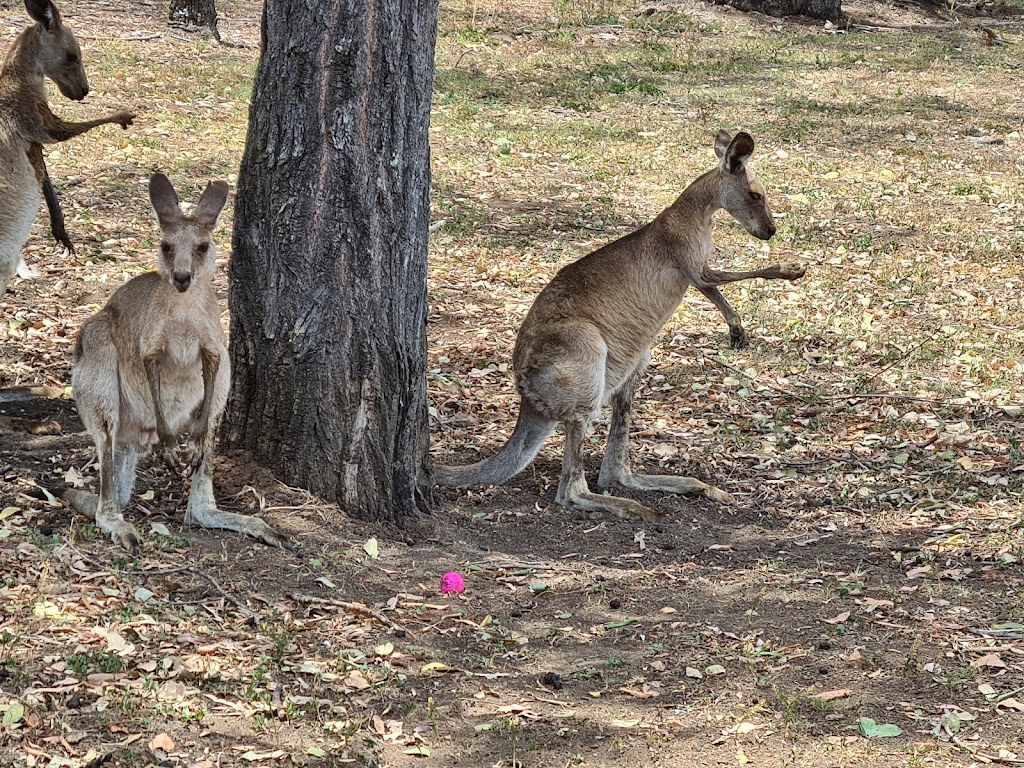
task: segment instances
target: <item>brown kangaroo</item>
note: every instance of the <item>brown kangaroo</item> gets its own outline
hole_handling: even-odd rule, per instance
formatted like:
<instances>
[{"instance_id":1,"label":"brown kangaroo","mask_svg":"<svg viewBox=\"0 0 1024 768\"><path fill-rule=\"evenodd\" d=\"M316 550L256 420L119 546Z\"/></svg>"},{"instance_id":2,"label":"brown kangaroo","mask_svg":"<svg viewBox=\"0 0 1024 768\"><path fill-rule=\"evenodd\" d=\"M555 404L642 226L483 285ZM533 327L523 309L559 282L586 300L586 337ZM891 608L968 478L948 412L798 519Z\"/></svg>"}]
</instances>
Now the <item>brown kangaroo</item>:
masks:
<instances>
[{"instance_id":1,"label":"brown kangaroo","mask_svg":"<svg viewBox=\"0 0 1024 768\"><path fill-rule=\"evenodd\" d=\"M610 399L612 408L607 445L598 480L599 487L680 493L699 492L716 502L731 503L729 494L693 478L636 474L630 470L627 452L632 399L635 388L650 359L650 343L676 309L690 285L699 287L725 312L731 310L715 286L752 277L799 277L804 269L793 266L775 266L752 273L715 272L706 267L711 252L713 213L724 208L754 236L767 241L777 232L763 186L747 164L755 146L750 134L719 131L714 139L719 165L690 184L674 203L649 224L561 269L535 300L520 329L513 354L513 368L522 406L513 434L495 456L464 467L436 467L436 481L443 485L502 484L528 466L560 421L566 433L562 470L555 502L567 507L658 521L664 516L634 501L591 492L585 479L582 458L586 435L602 404Z\"/></svg>"},{"instance_id":2,"label":"brown kangaroo","mask_svg":"<svg viewBox=\"0 0 1024 768\"><path fill-rule=\"evenodd\" d=\"M52 0L25 0L28 15L36 22L17 37L0 66L0 296L4 293L10 278L17 272L29 277L33 274L23 263L22 250L39 210L41 187L46 174L41 152L42 145L65 141L104 123L115 123L127 129L136 115L123 111L107 117L84 122L65 122L50 111L46 97L45 78L50 77L66 97L81 101L89 92L88 82L81 58L81 51L72 31L62 22L58 9Z\"/></svg>"},{"instance_id":3,"label":"brown kangaroo","mask_svg":"<svg viewBox=\"0 0 1024 768\"><path fill-rule=\"evenodd\" d=\"M288 547L288 539L258 518L218 510L212 484L212 441L227 399L230 370L218 301L212 284L216 255L212 234L228 197L228 185L222 181L209 183L192 215L182 214L176 193L166 175L156 172L149 182L150 197L162 234L158 271L137 276L119 288L100 311L85 321L78 338L72 383L79 414L96 445L99 465L99 495L75 489L65 489L62 496L80 512L94 518L101 529L117 544L136 554L140 549L140 537L122 513L132 494L138 458L156 445L167 463L174 465L177 436L187 435L185 458L194 469L185 517L186 524L243 532L270 545Z\"/></svg>"}]
</instances>

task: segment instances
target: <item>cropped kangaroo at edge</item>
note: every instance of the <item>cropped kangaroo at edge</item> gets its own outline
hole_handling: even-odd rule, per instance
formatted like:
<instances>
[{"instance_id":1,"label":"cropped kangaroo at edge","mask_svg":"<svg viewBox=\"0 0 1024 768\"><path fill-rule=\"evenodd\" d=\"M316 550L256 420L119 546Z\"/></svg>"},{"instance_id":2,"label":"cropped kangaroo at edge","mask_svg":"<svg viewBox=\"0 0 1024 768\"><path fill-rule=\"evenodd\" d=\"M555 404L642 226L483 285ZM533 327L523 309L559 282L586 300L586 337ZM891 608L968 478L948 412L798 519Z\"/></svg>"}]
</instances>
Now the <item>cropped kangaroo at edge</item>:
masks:
<instances>
[{"instance_id":1,"label":"cropped kangaroo at edge","mask_svg":"<svg viewBox=\"0 0 1024 768\"><path fill-rule=\"evenodd\" d=\"M582 461L586 436L602 404L610 400L612 411L607 444L598 479L599 487L682 493L698 492L719 503L732 503L731 495L691 477L636 474L629 467L628 443L633 393L650 359L650 344L676 309L691 284L698 287L718 305L716 285L757 277L795 278L803 274L802 267L778 265L754 272L712 272L706 265L711 252L714 211L725 208L751 235L766 241L777 232L763 186L747 164L755 146L750 134L719 131L714 139L719 165L690 184L671 206L649 224L561 269L535 300L519 331L513 354L513 371L521 400L519 417L511 437L495 456L465 467L435 467L435 481L448 486L504 483L527 467L560 421L565 426L565 447L556 503L570 508L657 521L665 516L632 500L595 493L589 490Z\"/></svg>"},{"instance_id":2,"label":"cropped kangaroo at edge","mask_svg":"<svg viewBox=\"0 0 1024 768\"><path fill-rule=\"evenodd\" d=\"M99 495L76 489L65 489L62 495L74 508L93 519L119 545L136 554L140 549L140 537L122 515L132 493L138 459L155 445L167 463L175 465L176 437L186 435L185 457L193 470L185 517L185 524L240 532L273 546L289 547L287 538L258 518L218 510L212 486L212 439L227 400L230 370L219 305L212 283L217 256L212 236L228 196L228 185L221 180L208 184L191 216L182 213L176 193L166 175L155 173L149 183L150 198L162 233L157 271L137 276L120 287L101 310L85 321L78 337L72 383L79 414L96 445L99 465Z\"/></svg>"},{"instance_id":3,"label":"cropped kangaroo at edge","mask_svg":"<svg viewBox=\"0 0 1024 768\"><path fill-rule=\"evenodd\" d=\"M54 235L62 242L68 238L61 222L58 227L53 214L56 197L48 180L42 155L42 145L66 141L97 126L113 122L126 129L134 120L135 114L124 111L105 117L83 122L65 122L51 112L46 99L45 77L49 77L66 97L77 101L86 97L89 89L78 43L73 33L62 21L56 5L50 0L25 0L26 10L35 23L16 38L0 66L0 296L4 293L11 277L17 272L25 276L32 274L23 261L22 251L39 210L41 189L45 189Z\"/></svg>"}]
</instances>

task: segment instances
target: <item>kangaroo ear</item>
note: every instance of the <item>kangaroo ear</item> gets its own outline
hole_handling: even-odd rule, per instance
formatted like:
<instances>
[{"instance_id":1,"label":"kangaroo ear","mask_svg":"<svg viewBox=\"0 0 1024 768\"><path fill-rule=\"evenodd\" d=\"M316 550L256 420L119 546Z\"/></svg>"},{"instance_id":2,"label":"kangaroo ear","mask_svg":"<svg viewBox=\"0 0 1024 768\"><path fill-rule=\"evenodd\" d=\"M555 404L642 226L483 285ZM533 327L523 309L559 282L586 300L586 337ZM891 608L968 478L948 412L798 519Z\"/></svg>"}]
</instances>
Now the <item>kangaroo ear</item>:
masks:
<instances>
[{"instance_id":1,"label":"kangaroo ear","mask_svg":"<svg viewBox=\"0 0 1024 768\"><path fill-rule=\"evenodd\" d=\"M218 222L222 211L226 203L229 191L228 183L221 181L214 181L207 185L193 214L193 218L199 223L212 229Z\"/></svg>"},{"instance_id":2,"label":"kangaroo ear","mask_svg":"<svg viewBox=\"0 0 1024 768\"><path fill-rule=\"evenodd\" d=\"M149 184L149 191L151 203L157 216L158 221L161 227L177 222L182 215L177 194L167 176L160 172L156 172L151 178Z\"/></svg>"},{"instance_id":3,"label":"kangaroo ear","mask_svg":"<svg viewBox=\"0 0 1024 768\"><path fill-rule=\"evenodd\" d=\"M731 134L725 130L721 129L716 132L714 148L715 153L718 158L723 158L728 147L732 140Z\"/></svg>"},{"instance_id":4,"label":"kangaroo ear","mask_svg":"<svg viewBox=\"0 0 1024 768\"><path fill-rule=\"evenodd\" d=\"M61 21L59 12L55 4L50 0L25 0L26 9L30 17L35 21L42 25L45 30L50 33L60 27Z\"/></svg>"},{"instance_id":5,"label":"kangaroo ear","mask_svg":"<svg viewBox=\"0 0 1024 768\"><path fill-rule=\"evenodd\" d=\"M754 149L754 141L750 134L741 131L730 142L722 158L722 166L725 171L731 174L736 174L744 168Z\"/></svg>"}]
</instances>

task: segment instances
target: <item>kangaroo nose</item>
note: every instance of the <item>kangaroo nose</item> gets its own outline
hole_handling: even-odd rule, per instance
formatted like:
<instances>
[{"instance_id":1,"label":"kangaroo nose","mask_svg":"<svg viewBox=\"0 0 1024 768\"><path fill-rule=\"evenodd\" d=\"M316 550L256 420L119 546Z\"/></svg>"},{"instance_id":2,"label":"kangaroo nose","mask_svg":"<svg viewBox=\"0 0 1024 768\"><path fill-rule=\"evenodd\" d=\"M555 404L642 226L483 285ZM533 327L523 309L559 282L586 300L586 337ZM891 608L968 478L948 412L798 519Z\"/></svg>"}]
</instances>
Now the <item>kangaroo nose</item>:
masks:
<instances>
[{"instance_id":1,"label":"kangaroo nose","mask_svg":"<svg viewBox=\"0 0 1024 768\"><path fill-rule=\"evenodd\" d=\"M191 273L182 273L174 272L172 280L174 286L179 292L183 292L187 291L191 283L192 279Z\"/></svg>"}]
</instances>

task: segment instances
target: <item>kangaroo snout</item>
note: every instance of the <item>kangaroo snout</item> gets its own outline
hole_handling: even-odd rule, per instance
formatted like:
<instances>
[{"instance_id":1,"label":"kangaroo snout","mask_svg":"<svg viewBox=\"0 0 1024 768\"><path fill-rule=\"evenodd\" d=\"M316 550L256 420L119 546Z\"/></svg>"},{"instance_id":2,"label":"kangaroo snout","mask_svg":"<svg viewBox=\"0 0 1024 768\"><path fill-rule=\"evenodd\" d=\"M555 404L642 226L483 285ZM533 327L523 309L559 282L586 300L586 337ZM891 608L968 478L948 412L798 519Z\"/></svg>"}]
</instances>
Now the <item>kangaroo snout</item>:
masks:
<instances>
[{"instance_id":1,"label":"kangaroo snout","mask_svg":"<svg viewBox=\"0 0 1024 768\"><path fill-rule=\"evenodd\" d=\"M773 222L770 222L766 225L761 227L755 232L753 234L760 239L767 241L776 234L777 228Z\"/></svg>"},{"instance_id":2,"label":"kangaroo snout","mask_svg":"<svg viewBox=\"0 0 1024 768\"><path fill-rule=\"evenodd\" d=\"M178 272L174 272L172 278L172 284L179 292L183 293L187 291L191 284L192 280L192 276L191 272L182 273Z\"/></svg>"},{"instance_id":3,"label":"kangaroo snout","mask_svg":"<svg viewBox=\"0 0 1024 768\"><path fill-rule=\"evenodd\" d=\"M79 101L83 100L89 93L89 87L87 82L84 78L71 80L58 79L57 77L52 77L61 93L70 100Z\"/></svg>"}]
</instances>

